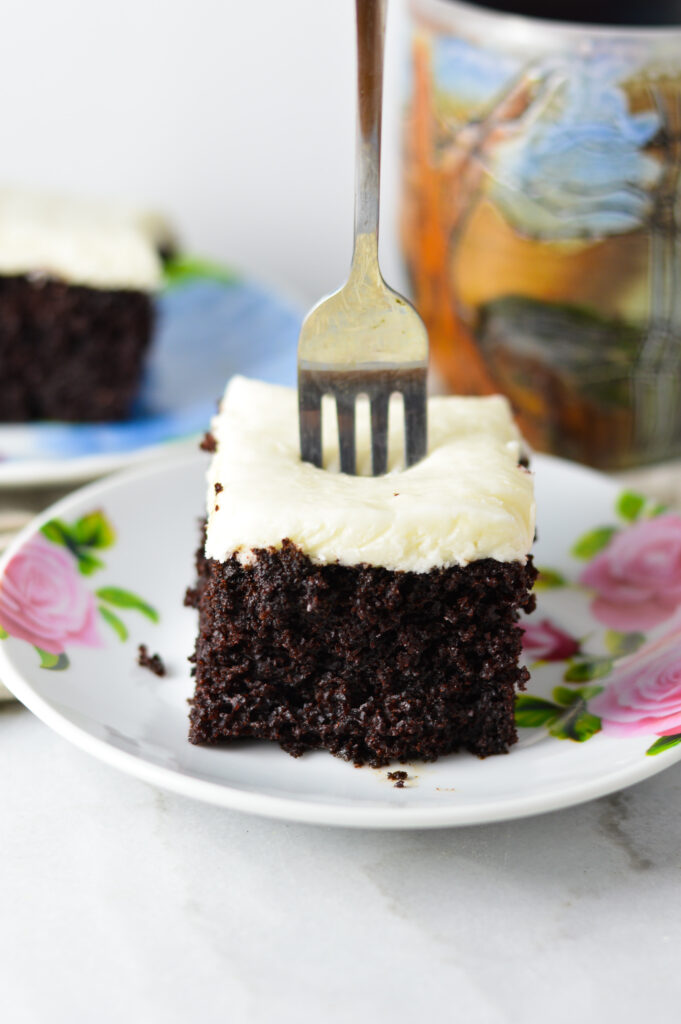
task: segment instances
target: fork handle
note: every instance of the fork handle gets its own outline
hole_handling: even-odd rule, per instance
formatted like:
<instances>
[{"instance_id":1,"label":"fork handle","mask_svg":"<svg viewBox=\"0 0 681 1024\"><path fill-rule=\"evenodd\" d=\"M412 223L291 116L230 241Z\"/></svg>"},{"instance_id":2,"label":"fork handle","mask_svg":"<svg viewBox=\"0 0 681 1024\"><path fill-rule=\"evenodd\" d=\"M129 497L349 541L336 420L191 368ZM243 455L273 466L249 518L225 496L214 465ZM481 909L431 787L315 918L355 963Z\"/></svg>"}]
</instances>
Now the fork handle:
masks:
<instances>
[{"instance_id":1,"label":"fork handle","mask_svg":"<svg viewBox=\"0 0 681 1024\"><path fill-rule=\"evenodd\" d=\"M356 0L357 44L357 124L355 202L355 247L359 235L373 235L377 249L379 212L380 158L385 26L387 0Z\"/></svg>"}]
</instances>

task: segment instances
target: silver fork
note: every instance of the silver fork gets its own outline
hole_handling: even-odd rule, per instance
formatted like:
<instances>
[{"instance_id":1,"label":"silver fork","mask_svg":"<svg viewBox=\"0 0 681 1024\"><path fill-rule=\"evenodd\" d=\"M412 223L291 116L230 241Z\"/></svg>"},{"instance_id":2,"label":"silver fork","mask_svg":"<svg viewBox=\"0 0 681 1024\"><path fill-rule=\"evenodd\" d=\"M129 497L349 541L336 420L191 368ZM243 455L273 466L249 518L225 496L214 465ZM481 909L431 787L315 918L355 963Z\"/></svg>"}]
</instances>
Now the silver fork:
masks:
<instances>
[{"instance_id":1,"label":"silver fork","mask_svg":"<svg viewBox=\"0 0 681 1024\"><path fill-rule=\"evenodd\" d=\"M322 467L322 398L326 393L336 397L341 473L356 473L356 397L366 395L370 401L372 472L374 476L386 473L388 452L388 413L390 396L397 391L403 395L405 430L405 463L411 465L425 455L427 442L426 380L428 357L428 339L425 325L409 302L383 282L378 263L378 241L381 119L386 0L356 0L358 69L358 87L354 250L349 278L344 286L311 309L303 323L298 343L298 381L301 458Z\"/></svg>"}]
</instances>

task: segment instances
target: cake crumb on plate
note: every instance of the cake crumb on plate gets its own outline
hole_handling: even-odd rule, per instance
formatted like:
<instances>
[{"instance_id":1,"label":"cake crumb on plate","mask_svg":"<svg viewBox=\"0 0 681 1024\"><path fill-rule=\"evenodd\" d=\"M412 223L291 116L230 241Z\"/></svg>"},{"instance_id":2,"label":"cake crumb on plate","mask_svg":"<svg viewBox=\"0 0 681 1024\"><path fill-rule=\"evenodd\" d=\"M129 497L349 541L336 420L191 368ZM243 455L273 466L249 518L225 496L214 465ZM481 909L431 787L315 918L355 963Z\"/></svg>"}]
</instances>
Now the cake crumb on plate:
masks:
<instances>
[{"instance_id":1,"label":"cake crumb on plate","mask_svg":"<svg viewBox=\"0 0 681 1024\"><path fill-rule=\"evenodd\" d=\"M141 643L138 648L138 664L142 667L147 668L157 676L166 676L166 668L159 654L149 655L147 646Z\"/></svg>"}]
</instances>

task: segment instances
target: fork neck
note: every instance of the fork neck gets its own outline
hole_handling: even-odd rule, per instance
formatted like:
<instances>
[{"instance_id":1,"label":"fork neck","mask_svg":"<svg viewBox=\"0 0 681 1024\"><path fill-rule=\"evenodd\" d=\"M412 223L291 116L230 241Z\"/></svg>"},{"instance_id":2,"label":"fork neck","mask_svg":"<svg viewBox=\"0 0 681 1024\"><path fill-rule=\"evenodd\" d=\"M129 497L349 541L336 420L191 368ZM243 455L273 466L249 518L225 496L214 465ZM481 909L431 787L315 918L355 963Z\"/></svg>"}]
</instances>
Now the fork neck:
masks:
<instances>
[{"instance_id":1,"label":"fork neck","mask_svg":"<svg viewBox=\"0 0 681 1024\"><path fill-rule=\"evenodd\" d=\"M355 246L353 266L362 249L366 260L367 248L373 248L376 264L378 257L381 127L386 8L387 0L356 0L357 44L357 117L355 197ZM360 245L360 236L366 236Z\"/></svg>"}]
</instances>

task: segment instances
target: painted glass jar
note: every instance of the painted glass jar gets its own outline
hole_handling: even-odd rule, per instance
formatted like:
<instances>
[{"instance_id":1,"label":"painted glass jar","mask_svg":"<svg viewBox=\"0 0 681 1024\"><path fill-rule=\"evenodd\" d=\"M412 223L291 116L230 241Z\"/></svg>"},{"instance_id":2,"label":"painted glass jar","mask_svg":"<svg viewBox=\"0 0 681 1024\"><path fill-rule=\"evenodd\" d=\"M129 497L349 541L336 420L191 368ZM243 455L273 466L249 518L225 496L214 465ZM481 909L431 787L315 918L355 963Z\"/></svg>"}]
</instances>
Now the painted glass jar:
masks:
<instances>
[{"instance_id":1,"label":"painted glass jar","mask_svg":"<svg viewBox=\"0 0 681 1024\"><path fill-rule=\"evenodd\" d=\"M450 0L411 0L412 34L410 91L404 119L401 239L414 299L429 328L434 362L449 389L462 393L505 392L511 399L523 430L534 447L605 468L621 468L681 455L681 28L589 26L516 16Z\"/></svg>"}]
</instances>

